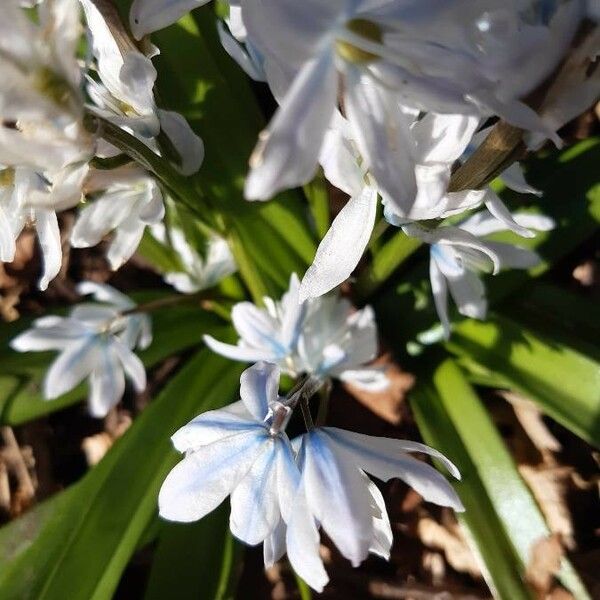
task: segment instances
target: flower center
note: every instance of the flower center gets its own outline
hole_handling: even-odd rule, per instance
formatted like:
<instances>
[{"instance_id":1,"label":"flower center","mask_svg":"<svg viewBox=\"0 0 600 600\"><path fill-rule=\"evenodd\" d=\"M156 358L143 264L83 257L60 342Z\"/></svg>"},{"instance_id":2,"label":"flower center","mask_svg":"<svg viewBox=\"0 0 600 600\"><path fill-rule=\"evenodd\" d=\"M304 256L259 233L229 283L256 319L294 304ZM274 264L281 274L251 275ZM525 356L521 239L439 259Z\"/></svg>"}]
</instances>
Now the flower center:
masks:
<instances>
[{"instance_id":1,"label":"flower center","mask_svg":"<svg viewBox=\"0 0 600 600\"><path fill-rule=\"evenodd\" d=\"M52 100L57 104L64 105L68 103L71 95L71 88L67 82L52 70L46 67L41 67L35 74L35 86L38 91Z\"/></svg>"},{"instance_id":2,"label":"flower center","mask_svg":"<svg viewBox=\"0 0 600 600\"><path fill-rule=\"evenodd\" d=\"M15 170L12 168L7 168L0 170L0 187L6 187L14 185L15 177Z\"/></svg>"},{"instance_id":3,"label":"flower center","mask_svg":"<svg viewBox=\"0 0 600 600\"><path fill-rule=\"evenodd\" d=\"M335 45L338 55L349 62L357 64L363 64L373 62L379 58L377 55L358 47L350 42L344 40L338 39ZM382 43L382 30L378 25L370 21L361 18L349 20L346 24L346 29L352 33L357 35L371 42Z\"/></svg>"}]
</instances>

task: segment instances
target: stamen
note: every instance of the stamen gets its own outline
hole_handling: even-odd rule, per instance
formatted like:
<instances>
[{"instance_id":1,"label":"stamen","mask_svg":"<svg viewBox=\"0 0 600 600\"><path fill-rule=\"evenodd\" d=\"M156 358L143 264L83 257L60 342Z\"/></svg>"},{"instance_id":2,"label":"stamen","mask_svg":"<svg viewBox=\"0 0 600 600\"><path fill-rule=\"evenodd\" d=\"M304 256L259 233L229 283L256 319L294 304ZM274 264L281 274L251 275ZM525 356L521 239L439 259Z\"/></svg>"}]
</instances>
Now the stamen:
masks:
<instances>
[{"instance_id":1,"label":"stamen","mask_svg":"<svg viewBox=\"0 0 600 600\"><path fill-rule=\"evenodd\" d=\"M372 62L378 59L378 55L363 49L344 39L338 39L336 42L336 51L341 57L349 62L359 64L363 64ZM382 40L382 30L378 25L370 21L363 19L353 19L346 23L346 30L355 34L367 40L381 44Z\"/></svg>"},{"instance_id":2,"label":"stamen","mask_svg":"<svg viewBox=\"0 0 600 600\"><path fill-rule=\"evenodd\" d=\"M39 92L48 97L58 104L62 105L67 104L71 95L71 89L67 82L56 73L49 68L43 67L35 73L35 86Z\"/></svg>"}]
</instances>

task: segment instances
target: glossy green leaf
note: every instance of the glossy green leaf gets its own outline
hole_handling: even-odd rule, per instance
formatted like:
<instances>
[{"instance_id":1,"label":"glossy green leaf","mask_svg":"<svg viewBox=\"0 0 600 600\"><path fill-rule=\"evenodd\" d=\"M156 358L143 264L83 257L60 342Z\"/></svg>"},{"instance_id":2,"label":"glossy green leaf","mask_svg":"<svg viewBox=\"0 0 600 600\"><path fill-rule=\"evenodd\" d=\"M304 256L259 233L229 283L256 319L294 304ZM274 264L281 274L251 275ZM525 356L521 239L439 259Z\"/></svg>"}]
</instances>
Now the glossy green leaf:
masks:
<instances>
[{"instance_id":1,"label":"glossy green leaf","mask_svg":"<svg viewBox=\"0 0 600 600\"><path fill-rule=\"evenodd\" d=\"M235 572L241 548L229 531L229 505L226 501L216 510L198 522L181 524L162 522L145 596L145 600L163 600L175 594L178 600L197 600L201 598L209 598L213 600L227 600L233 598L232 582L235 578Z\"/></svg>"},{"instance_id":2,"label":"glossy green leaf","mask_svg":"<svg viewBox=\"0 0 600 600\"><path fill-rule=\"evenodd\" d=\"M436 367L429 376L423 376L411 396L411 403L420 429L426 442L444 453L456 463L462 475L462 480L455 486L466 508L459 518L468 530L470 538L484 562L488 581L497 598L508 600L533 597L522 581L533 544L549 534L549 530L531 493L521 478L513 461L486 409L453 360L446 360ZM570 563L563 559L559 578L578 600L590 598Z\"/></svg>"},{"instance_id":3,"label":"glossy green leaf","mask_svg":"<svg viewBox=\"0 0 600 600\"><path fill-rule=\"evenodd\" d=\"M462 357L468 356L471 362L500 376L508 385L536 402L542 411L590 443L600 447L600 363L553 338L526 328L521 324L499 315L492 315L486 323L466 319L456 327L447 345L448 350Z\"/></svg>"},{"instance_id":4,"label":"glossy green leaf","mask_svg":"<svg viewBox=\"0 0 600 600\"><path fill-rule=\"evenodd\" d=\"M550 333L553 339L558 339L587 355L599 359L600 351L597 344L600 337L600 305L591 295L572 291L565 286L540 281L536 281L521 288L520 293L512 296L498 306L496 311L537 331Z\"/></svg>"},{"instance_id":5,"label":"glossy green leaf","mask_svg":"<svg viewBox=\"0 0 600 600\"><path fill-rule=\"evenodd\" d=\"M328 184L322 172L319 172L312 182L304 186L304 191L308 201L318 239L322 239L328 231L331 222Z\"/></svg>"},{"instance_id":6,"label":"glossy green leaf","mask_svg":"<svg viewBox=\"0 0 600 600\"><path fill-rule=\"evenodd\" d=\"M176 429L199 413L231 402L236 397L240 367L206 351L200 351L170 382L161 393L134 423L130 429L111 449L102 461L88 473L69 496L42 525L31 544L22 548L0 572L0 597L68 600L98 600L111 598L123 571L147 525L156 513L157 494L164 477L178 459L177 453L172 449L169 438Z\"/></svg>"}]
</instances>

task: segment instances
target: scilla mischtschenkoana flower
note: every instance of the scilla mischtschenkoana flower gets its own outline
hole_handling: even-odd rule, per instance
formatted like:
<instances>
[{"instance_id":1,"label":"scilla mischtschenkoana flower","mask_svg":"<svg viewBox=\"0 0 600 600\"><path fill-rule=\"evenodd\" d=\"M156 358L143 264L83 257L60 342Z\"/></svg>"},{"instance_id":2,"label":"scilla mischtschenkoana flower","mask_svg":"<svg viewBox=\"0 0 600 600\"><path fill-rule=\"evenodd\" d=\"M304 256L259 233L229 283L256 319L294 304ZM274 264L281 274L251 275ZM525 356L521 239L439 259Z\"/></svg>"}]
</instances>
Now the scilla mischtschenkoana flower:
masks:
<instances>
[{"instance_id":1,"label":"scilla mischtschenkoana flower","mask_svg":"<svg viewBox=\"0 0 600 600\"><path fill-rule=\"evenodd\" d=\"M230 529L237 538L251 545L263 543L265 565L270 566L286 553L295 571L315 590L321 591L328 580L319 551L319 527L325 532L343 555L357 567L370 552L389 559L393 536L382 494L367 474L384 481L399 477L422 495L425 500L460 511L463 507L460 500L446 479L431 466L410 456L414 451L438 458L454 477L460 477L456 467L437 451L420 443L365 435L330 427L314 427L309 420L307 433L290 440L285 431L295 406L308 400L323 381L319 377L309 376L286 397L278 396L280 367L261 361L242 373L240 384L240 400L222 409L205 412L177 431L172 438L175 448L186 455L166 477L159 494L159 515L168 520L190 522L203 518L231 495Z\"/></svg>"},{"instance_id":2,"label":"scilla mischtschenkoana flower","mask_svg":"<svg viewBox=\"0 0 600 600\"><path fill-rule=\"evenodd\" d=\"M386 389L388 381L382 369L366 365L377 356L378 344L375 317L372 307L367 306L360 310L354 310L350 302L336 293L300 302L300 282L294 273L290 279L289 289L278 302L264 297L264 309L250 302L240 302L232 308L233 324L240 338L237 345L223 343L208 335L204 337L205 343L214 351L231 359L245 362L266 361L276 364L286 373L293 376L305 373L321 377L332 377L372 391Z\"/></svg>"},{"instance_id":3,"label":"scilla mischtschenkoana flower","mask_svg":"<svg viewBox=\"0 0 600 600\"><path fill-rule=\"evenodd\" d=\"M43 385L43 394L46 399L52 400L71 390L87 377L89 385L88 403L90 415L102 418L123 397L126 377L131 381L136 391L142 391L146 386L146 375L144 366L133 350L147 348L152 341L151 322L147 315L134 312L136 305L131 299L108 285L88 281L80 283L77 289L82 295L92 295L97 302L81 303L74 307L66 317L48 316L36 320L33 327L17 336L11 343L12 348L21 352L56 350L60 352L46 374Z\"/></svg>"}]
</instances>

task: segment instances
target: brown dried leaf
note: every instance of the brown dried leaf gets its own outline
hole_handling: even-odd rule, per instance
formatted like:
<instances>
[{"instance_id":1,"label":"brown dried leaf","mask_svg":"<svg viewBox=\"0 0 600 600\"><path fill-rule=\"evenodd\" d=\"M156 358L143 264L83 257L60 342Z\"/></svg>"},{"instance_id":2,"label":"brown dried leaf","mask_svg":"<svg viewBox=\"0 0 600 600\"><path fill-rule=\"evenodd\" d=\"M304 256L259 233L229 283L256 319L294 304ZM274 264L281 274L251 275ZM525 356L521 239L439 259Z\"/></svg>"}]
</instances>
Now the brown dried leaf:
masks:
<instances>
[{"instance_id":1,"label":"brown dried leaf","mask_svg":"<svg viewBox=\"0 0 600 600\"><path fill-rule=\"evenodd\" d=\"M454 531L451 531L431 518L427 517L420 519L417 528L417 533L423 544L429 547L443 551L446 559L452 568L459 572L467 573L476 578L481 578L481 572L476 560L459 528Z\"/></svg>"},{"instance_id":2,"label":"brown dried leaf","mask_svg":"<svg viewBox=\"0 0 600 600\"><path fill-rule=\"evenodd\" d=\"M115 440L106 432L102 432L97 434L84 438L81 445L88 465L93 466L100 462Z\"/></svg>"},{"instance_id":3,"label":"brown dried leaf","mask_svg":"<svg viewBox=\"0 0 600 600\"><path fill-rule=\"evenodd\" d=\"M536 592L539 598L546 598L554 584L554 579L559 570L564 551L559 539L558 535L553 535L539 540L532 546L529 562L526 568L526 579Z\"/></svg>"},{"instance_id":4,"label":"brown dried leaf","mask_svg":"<svg viewBox=\"0 0 600 600\"><path fill-rule=\"evenodd\" d=\"M561 448L560 442L554 437L544 422L542 415L535 405L530 401L512 392L504 391L500 393L513 407L516 416L519 422L527 434L531 441L544 457L549 452L559 452Z\"/></svg>"},{"instance_id":5,"label":"brown dried leaf","mask_svg":"<svg viewBox=\"0 0 600 600\"><path fill-rule=\"evenodd\" d=\"M401 370L396 364L391 361L389 355L385 355L374 363L374 366L385 367L385 372L390 382L388 389L380 392L372 392L366 391L350 384L345 384L345 389L362 404L383 420L396 426L402 421L404 402L407 393L414 385L414 376Z\"/></svg>"},{"instance_id":6,"label":"brown dried leaf","mask_svg":"<svg viewBox=\"0 0 600 600\"><path fill-rule=\"evenodd\" d=\"M575 548L574 529L570 511L566 503L565 498L568 487L572 479L573 467L545 467L537 468L526 465L519 465L519 471L529 486L544 515L549 527L552 532L560 537L564 545L571 550Z\"/></svg>"},{"instance_id":7,"label":"brown dried leaf","mask_svg":"<svg viewBox=\"0 0 600 600\"><path fill-rule=\"evenodd\" d=\"M575 267L571 276L576 280L584 287L591 287L596 284L598 277L598 267L596 261L589 259Z\"/></svg>"}]
</instances>

